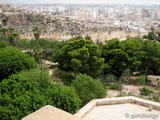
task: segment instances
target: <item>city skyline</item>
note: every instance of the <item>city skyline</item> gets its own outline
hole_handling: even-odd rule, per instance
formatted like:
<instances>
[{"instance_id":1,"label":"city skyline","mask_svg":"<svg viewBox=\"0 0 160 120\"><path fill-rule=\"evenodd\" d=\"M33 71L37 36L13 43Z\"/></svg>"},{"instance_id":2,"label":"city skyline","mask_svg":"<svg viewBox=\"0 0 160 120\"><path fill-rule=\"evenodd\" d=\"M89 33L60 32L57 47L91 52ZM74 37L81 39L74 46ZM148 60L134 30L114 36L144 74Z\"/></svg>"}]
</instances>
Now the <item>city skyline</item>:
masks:
<instances>
[{"instance_id":1,"label":"city skyline","mask_svg":"<svg viewBox=\"0 0 160 120\"><path fill-rule=\"evenodd\" d=\"M132 4L130 0L60 0L62 1L56 0L33 0L35 1L31 0L13 0L15 1L9 0L0 0L1 4L55 4L60 3L75 4L124 4L139 5L160 5L160 0L148 0L150 1L142 0L132 0Z\"/></svg>"}]
</instances>

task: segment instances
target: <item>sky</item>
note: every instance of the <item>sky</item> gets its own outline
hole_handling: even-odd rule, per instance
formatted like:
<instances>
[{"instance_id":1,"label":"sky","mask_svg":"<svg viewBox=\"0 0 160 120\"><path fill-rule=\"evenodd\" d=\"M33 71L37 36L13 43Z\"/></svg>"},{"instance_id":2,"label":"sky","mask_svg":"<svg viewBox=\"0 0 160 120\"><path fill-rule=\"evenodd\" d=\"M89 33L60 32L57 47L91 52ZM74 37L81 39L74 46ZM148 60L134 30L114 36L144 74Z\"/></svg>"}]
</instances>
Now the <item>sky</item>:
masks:
<instances>
[{"instance_id":1,"label":"sky","mask_svg":"<svg viewBox=\"0 0 160 120\"><path fill-rule=\"evenodd\" d=\"M159 4L160 6L160 0L0 0L0 3L4 4L9 3L17 3L19 4L24 3L43 4L49 4L60 3L64 3L79 4L127 4L142 5L146 5Z\"/></svg>"}]
</instances>

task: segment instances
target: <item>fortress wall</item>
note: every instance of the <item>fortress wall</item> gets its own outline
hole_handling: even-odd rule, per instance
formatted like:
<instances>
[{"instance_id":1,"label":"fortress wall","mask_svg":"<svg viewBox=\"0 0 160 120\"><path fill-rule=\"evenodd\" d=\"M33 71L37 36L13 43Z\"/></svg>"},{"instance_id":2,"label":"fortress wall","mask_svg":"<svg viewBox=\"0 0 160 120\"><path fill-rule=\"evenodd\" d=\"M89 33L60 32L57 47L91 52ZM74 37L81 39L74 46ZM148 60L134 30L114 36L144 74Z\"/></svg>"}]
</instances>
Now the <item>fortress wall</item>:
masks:
<instances>
[{"instance_id":1,"label":"fortress wall","mask_svg":"<svg viewBox=\"0 0 160 120\"><path fill-rule=\"evenodd\" d=\"M58 40L67 40L73 37L74 36L68 35L64 35L57 33L44 33L39 36L42 38L44 38ZM21 38L25 38L30 39L34 38L34 35L32 34L24 34L19 36L21 36Z\"/></svg>"},{"instance_id":2,"label":"fortress wall","mask_svg":"<svg viewBox=\"0 0 160 120\"><path fill-rule=\"evenodd\" d=\"M137 37L139 36L140 38L144 37L142 36L146 34L144 33L139 34L134 32L127 33L124 31L114 31L110 32L106 31L107 32L94 32L89 34L94 42L96 42L98 40L101 42L105 42L107 40L114 39L112 38L117 38L121 40L123 40L127 38L128 36L133 37ZM65 35L60 33L54 32L52 33L45 33L41 34L41 38L44 38L57 40L61 41L62 40L67 40L75 36L69 35ZM34 38L34 35L32 34L25 34L21 35L21 38L25 38L30 39ZM84 35L80 35L83 37L84 37L88 34L82 34Z\"/></svg>"}]
</instances>

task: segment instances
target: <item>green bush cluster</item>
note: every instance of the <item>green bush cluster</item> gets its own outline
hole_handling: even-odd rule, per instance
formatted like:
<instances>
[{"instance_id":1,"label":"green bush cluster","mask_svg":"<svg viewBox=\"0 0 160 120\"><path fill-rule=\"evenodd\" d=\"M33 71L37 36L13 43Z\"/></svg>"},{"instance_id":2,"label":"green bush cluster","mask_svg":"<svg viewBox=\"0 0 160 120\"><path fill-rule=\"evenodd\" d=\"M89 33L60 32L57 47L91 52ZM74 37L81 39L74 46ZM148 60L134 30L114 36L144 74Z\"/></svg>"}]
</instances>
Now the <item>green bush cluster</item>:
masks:
<instances>
[{"instance_id":1,"label":"green bush cluster","mask_svg":"<svg viewBox=\"0 0 160 120\"><path fill-rule=\"evenodd\" d=\"M147 96L153 93L153 91L148 89L145 87L144 87L140 89L141 95Z\"/></svg>"},{"instance_id":2,"label":"green bush cluster","mask_svg":"<svg viewBox=\"0 0 160 120\"><path fill-rule=\"evenodd\" d=\"M102 82L106 83L110 83L108 84L118 81L118 78L113 74L108 74L106 75L102 78Z\"/></svg>"},{"instance_id":3,"label":"green bush cluster","mask_svg":"<svg viewBox=\"0 0 160 120\"><path fill-rule=\"evenodd\" d=\"M36 69L35 70L27 71L23 71L17 74L12 75L7 79L3 80L0 84L0 114L1 112L0 119L3 120L19 120L25 116L39 109L44 106L49 104L61 109L62 109L68 112L73 113L78 109L81 104L81 101L74 88L70 87L66 87L56 84L50 83L50 79L45 71L41 71Z\"/></svg>"},{"instance_id":4,"label":"green bush cluster","mask_svg":"<svg viewBox=\"0 0 160 120\"><path fill-rule=\"evenodd\" d=\"M8 47L0 49L0 73L1 71L0 76L0 78L1 80L5 78L7 78L12 74L18 73L19 72L23 70L27 70L32 69L37 67L37 63L35 62L33 58L29 57L27 54L23 53L18 49L13 47Z\"/></svg>"},{"instance_id":5,"label":"green bush cluster","mask_svg":"<svg viewBox=\"0 0 160 120\"><path fill-rule=\"evenodd\" d=\"M122 89L122 84L117 82L115 83L113 83L106 86L109 88L109 89L121 91Z\"/></svg>"},{"instance_id":6,"label":"green bush cluster","mask_svg":"<svg viewBox=\"0 0 160 120\"><path fill-rule=\"evenodd\" d=\"M154 96L152 97L153 101L158 102L160 102L160 97L158 96Z\"/></svg>"},{"instance_id":7,"label":"green bush cluster","mask_svg":"<svg viewBox=\"0 0 160 120\"><path fill-rule=\"evenodd\" d=\"M44 93L45 91L50 85L51 78L49 74L48 75L48 70L46 69L41 69L43 70L37 69L33 69L28 71L23 71L19 73L19 75L26 77L32 85L33 86L39 90Z\"/></svg>"},{"instance_id":8,"label":"green bush cluster","mask_svg":"<svg viewBox=\"0 0 160 120\"><path fill-rule=\"evenodd\" d=\"M139 75L138 82L142 85L144 85L146 82L146 76L142 75L140 77Z\"/></svg>"},{"instance_id":9,"label":"green bush cluster","mask_svg":"<svg viewBox=\"0 0 160 120\"><path fill-rule=\"evenodd\" d=\"M38 48L40 48L41 52L41 56L45 59L52 61L53 59L54 54L55 56L56 51L58 51L58 49L62 48L62 47L65 43L64 41L60 41L62 42L55 40L51 40L47 39L39 38L38 43ZM36 40L34 39L29 40L27 39L23 39L19 40L19 42L18 47L22 49L32 50L36 48Z\"/></svg>"},{"instance_id":10,"label":"green bush cluster","mask_svg":"<svg viewBox=\"0 0 160 120\"><path fill-rule=\"evenodd\" d=\"M20 75L13 75L8 78L10 79L3 80L0 84L0 114L1 112L0 119L3 120L19 120L23 117L33 112L47 104L45 98L38 89L35 88L28 79L28 78L24 76L19 74Z\"/></svg>"},{"instance_id":11,"label":"green bush cluster","mask_svg":"<svg viewBox=\"0 0 160 120\"><path fill-rule=\"evenodd\" d=\"M1 40L0 41L0 49L3 48L8 47L6 46L10 46L10 45L7 41Z\"/></svg>"},{"instance_id":12,"label":"green bush cluster","mask_svg":"<svg viewBox=\"0 0 160 120\"><path fill-rule=\"evenodd\" d=\"M69 72L62 70L56 70L54 73L55 76L61 78L59 79L63 79L62 80L65 85L71 85L71 83L72 83L74 79L73 75Z\"/></svg>"},{"instance_id":13,"label":"green bush cluster","mask_svg":"<svg viewBox=\"0 0 160 120\"><path fill-rule=\"evenodd\" d=\"M71 113L75 113L78 108L80 107L81 103L81 101L74 88L72 87L60 86L62 85L54 84L56 85L51 85L51 86L47 91L46 89L46 94L47 98L45 98L49 100L48 104L52 105L56 107L64 110Z\"/></svg>"},{"instance_id":14,"label":"green bush cluster","mask_svg":"<svg viewBox=\"0 0 160 120\"><path fill-rule=\"evenodd\" d=\"M148 35L144 35L143 38L146 39L150 40L151 41L155 41L160 42L160 32L156 32L154 27L151 27L151 32L148 33Z\"/></svg>"},{"instance_id":15,"label":"green bush cluster","mask_svg":"<svg viewBox=\"0 0 160 120\"><path fill-rule=\"evenodd\" d=\"M83 104L82 105L86 104L87 103L91 100L94 99L101 98L105 97L106 93L106 90L103 88L102 83L97 80L94 79L89 76L81 74L79 74L76 78L74 82L73 81L73 86L74 86L76 90L78 95L80 96L80 100L81 99Z\"/></svg>"},{"instance_id":16,"label":"green bush cluster","mask_svg":"<svg viewBox=\"0 0 160 120\"><path fill-rule=\"evenodd\" d=\"M149 100L151 100L155 102L160 102L160 96L152 96L154 97L150 97Z\"/></svg>"}]
</instances>

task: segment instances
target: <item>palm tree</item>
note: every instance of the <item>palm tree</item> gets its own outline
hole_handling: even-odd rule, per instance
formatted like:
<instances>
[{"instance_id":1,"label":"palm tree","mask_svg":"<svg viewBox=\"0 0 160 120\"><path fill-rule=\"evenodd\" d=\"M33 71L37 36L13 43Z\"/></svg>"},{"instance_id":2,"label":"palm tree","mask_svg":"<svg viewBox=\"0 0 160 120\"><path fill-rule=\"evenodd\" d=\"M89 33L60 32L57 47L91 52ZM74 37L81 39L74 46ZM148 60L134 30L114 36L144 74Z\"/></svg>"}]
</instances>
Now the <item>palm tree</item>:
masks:
<instances>
[{"instance_id":1,"label":"palm tree","mask_svg":"<svg viewBox=\"0 0 160 120\"><path fill-rule=\"evenodd\" d=\"M8 27L6 36L8 40L11 45L16 46L18 43L19 38L19 34L17 32L16 33L14 28L9 28Z\"/></svg>"},{"instance_id":2,"label":"palm tree","mask_svg":"<svg viewBox=\"0 0 160 120\"><path fill-rule=\"evenodd\" d=\"M18 33L17 32L13 32L10 37L9 40L10 44L14 46L16 46L18 43L19 38L20 38Z\"/></svg>"},{"instance_id":3,"label":"palm tree","mask_svg":"<svg viewBox=\"0 0 160 120\"><path fill-rule=\"evenodd\" d=\"M33 32L34 36L36 40L36 47L38 47L38 43L40 36L41 32L39 28L38 27L34 27Z\"/></svg>"},{"instance_id":4,"label":"palm tree","mask_svg":"<svg viewBox=\"0 0 160 120\"><path fill-rule=\"evenodd\" d=\"M1 29L0 30L0 35L3 39L4 40L8 41L11 45L16 46L18 43L19 38L20 38L18 33L16 32L15 32L14 28L3 28Z\"/></svg>"}]
</instances>

